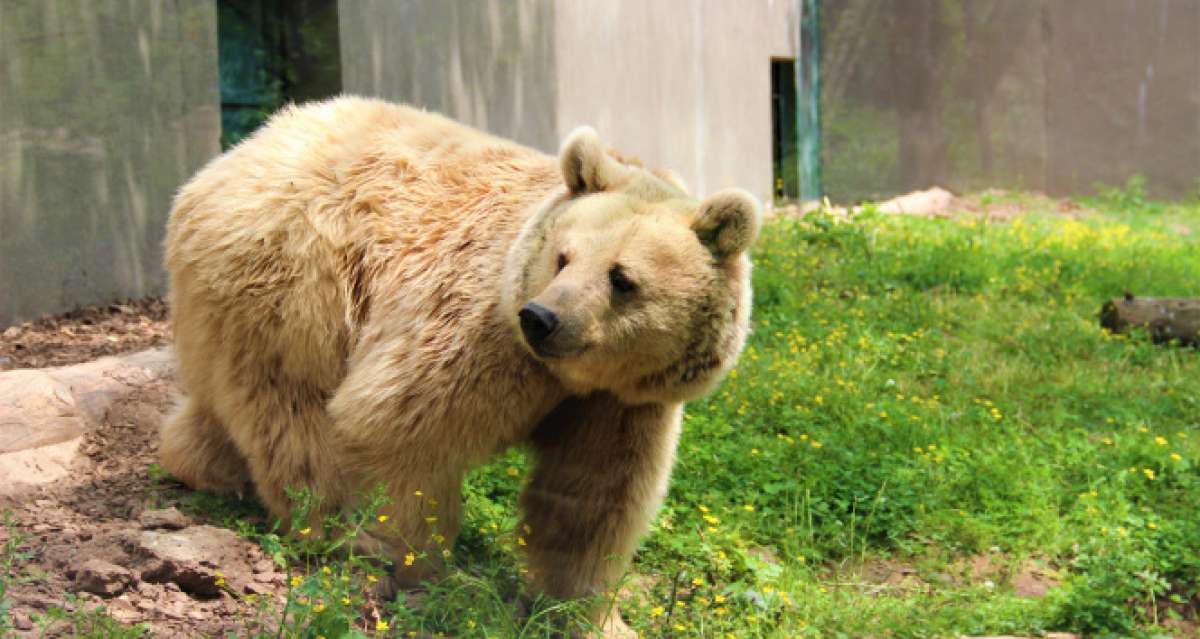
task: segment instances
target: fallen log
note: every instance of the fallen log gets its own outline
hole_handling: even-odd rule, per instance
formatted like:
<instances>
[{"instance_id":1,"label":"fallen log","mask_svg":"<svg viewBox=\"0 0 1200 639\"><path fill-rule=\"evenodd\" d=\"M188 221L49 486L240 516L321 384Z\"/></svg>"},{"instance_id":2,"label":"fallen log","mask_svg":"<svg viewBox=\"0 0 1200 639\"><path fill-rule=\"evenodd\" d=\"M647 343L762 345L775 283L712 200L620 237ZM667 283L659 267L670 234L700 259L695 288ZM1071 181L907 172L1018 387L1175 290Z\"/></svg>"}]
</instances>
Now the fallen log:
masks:
<instances>
[{"instance_id":1,"label":"fallen log","mask_svg":"<svg viewBox=\"0 0 1200 639\"><path fill-rule=\"evenodd\" d=\"M1170 298L1136 297L1128 293L1123 297L1110 300L1103 304L1100 314L1100 325L1113 333L1126 334L1133 328L1140 327L1146 329L1154 343L1166 343L1176 339L1180 345L1200 347L1200 298Z\"/></svg>"}]
</instances>

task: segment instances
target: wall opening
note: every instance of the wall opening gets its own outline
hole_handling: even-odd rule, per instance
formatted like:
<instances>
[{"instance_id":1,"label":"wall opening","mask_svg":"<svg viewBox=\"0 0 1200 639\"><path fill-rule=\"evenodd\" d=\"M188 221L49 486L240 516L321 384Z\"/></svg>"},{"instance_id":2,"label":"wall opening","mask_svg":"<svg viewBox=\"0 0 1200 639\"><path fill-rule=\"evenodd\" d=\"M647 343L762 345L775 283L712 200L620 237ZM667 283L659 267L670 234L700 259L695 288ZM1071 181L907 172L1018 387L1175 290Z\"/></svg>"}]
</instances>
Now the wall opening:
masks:
<instances>
[{"instance_id":1,"label":"wall opening","mask_svg":"<svg viewBox=\"0 0 1200 639\"><path fill-rule=\"evenodd\" d=\"M800 195L799 148L797 127L798 123L795 61L791 59L776 59L771 61L772 113L773 191L775 201L796 201Z\"/></svg>"},{"instance_id":2,"label":"wall opening","mask_svg":"<svg viewBox=\"0 0 1200 639\"><path fill-rule=\"evenodd\" d=\"M222 106L222 146L227 149L255 130L278 109L288 103L297 103L334 96L341 91L341 73L337 0L218 0L219 83Z\"/></svg>"}]
</instances>

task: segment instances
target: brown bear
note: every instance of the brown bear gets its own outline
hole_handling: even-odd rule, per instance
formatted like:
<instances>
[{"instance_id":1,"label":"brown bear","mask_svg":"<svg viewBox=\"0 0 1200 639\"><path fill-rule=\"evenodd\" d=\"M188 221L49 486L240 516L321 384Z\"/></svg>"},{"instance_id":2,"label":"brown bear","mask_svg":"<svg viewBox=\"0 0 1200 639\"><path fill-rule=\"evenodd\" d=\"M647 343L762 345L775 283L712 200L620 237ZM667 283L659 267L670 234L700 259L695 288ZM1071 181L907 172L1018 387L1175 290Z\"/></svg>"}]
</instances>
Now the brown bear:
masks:
<instances>
[{"instance_id":1,"label":"brown bear","mask_svg":"<svg viewBox=\"0 0 1200 639\"><path fill-rule=\"evenodd\" d=\"M412 561L408 554L437 556L459 531L463 474L507 447L528 442L538 461L522 497L532 585L555 597L576 597L604 591L621 575L664 495L680 428L682 403L711 389L735 363L746 337L750 307L750 247L760 229L760 206L751 194L731 188L697 202L675 181L616 159L587 127L568 136L557 159L423 111L370 99L344 97L283 110L258 132L205 167L176 195L165 242L175 343L185 400L162 428L161 460L165 468L195 489L238 493L251 484L270 512L286 519L291 507L284 488L305 486L321 497L321 514L350 509L372 485L387 487L386 522L370 530L370 545L393 559L400 585L431 576L432 562Z\"/></svg>"}]
</instances>

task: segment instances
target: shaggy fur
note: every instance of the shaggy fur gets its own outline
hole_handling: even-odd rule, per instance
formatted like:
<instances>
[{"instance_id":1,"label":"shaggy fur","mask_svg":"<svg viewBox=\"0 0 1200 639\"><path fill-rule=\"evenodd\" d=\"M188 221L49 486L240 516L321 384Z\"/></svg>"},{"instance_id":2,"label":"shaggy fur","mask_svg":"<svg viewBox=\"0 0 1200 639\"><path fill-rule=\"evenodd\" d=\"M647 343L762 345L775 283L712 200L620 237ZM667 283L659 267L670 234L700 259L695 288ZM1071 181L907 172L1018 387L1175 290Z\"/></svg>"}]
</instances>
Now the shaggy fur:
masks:
<instances>
[{"instance_id":1,"label":"shaggy fur","mask_svg":"<svg viewBox=\"0 0 1200 639\"><path fill-rule=\"evenodd\" d=\"M412 550L434 556L456 536L460 520L460 485L465 472L506 447L530 441L539 461L523 497L532 578L545 592L567 598L601 591L620 575L665 492L684 401L710 389L734 363L744 342L750 306L748 249L758 230L760 211L753 197L732 189L697 203L675 182L614 159L590 129L580 129L565 142L558 160L424 112L375 100L343 98L283 111L258 133L204 168L177 195L165 244L176 345L186 400L162 428L163 466L196 489L239 492L251 485L274 515L289 517L288 487L309 487L322 498L321 514L353 507L365 489L383 483L391 499L388 522L371 530L371 547L399 560ZM557 314L561 326L536 348L523 338L517 312L532 301ZM431 561L397 562L397 578L408 585L437 571Z\"/></svg>"}]
</instances>

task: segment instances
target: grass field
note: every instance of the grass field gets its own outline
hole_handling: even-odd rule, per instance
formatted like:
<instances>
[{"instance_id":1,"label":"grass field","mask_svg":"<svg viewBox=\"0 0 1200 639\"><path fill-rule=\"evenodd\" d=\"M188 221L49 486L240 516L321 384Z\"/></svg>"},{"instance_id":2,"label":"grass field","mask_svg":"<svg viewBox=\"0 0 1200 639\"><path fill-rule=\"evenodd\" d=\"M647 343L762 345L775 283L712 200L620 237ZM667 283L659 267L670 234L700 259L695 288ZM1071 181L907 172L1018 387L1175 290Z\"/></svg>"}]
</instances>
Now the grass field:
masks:
<instances>
[{"instance_id":1,"label":"grass field","mask_svg":"<svg viewBox=\"0 0 1200 639\"><path fill-rule=\"evenodd\" d=\"M1095 212L1077 220L1035 209L1007 224L862 214L847 221L817 216L770 222L756 252L755 330L740 365L714 394L689 406L670 495L618 596L627 621L647 637L930 637L1075 631L1094 636L1190 636L1200 600L1200 352L1105 334L1095 319L1102 301L1128 290L1140 295L1200 296L1200 204L1149 203L1135 184L1083 202ZM466 487L466 518L459 544L446 556L453 573L414 606L402 600L367 625L355 611L373 566L341 558L321 541L284 541L259 528L229 520L291 565L295 575L284 635L316 637L357 633L399 636L433 633L458 637L538 637L574 618L580 607L537 600L520 616L515 605L522 588L516 497L530 466L520 450L472 473ZM201 496L192 508L212 511L226 506Z\"/></svg>"}]
</instances>

